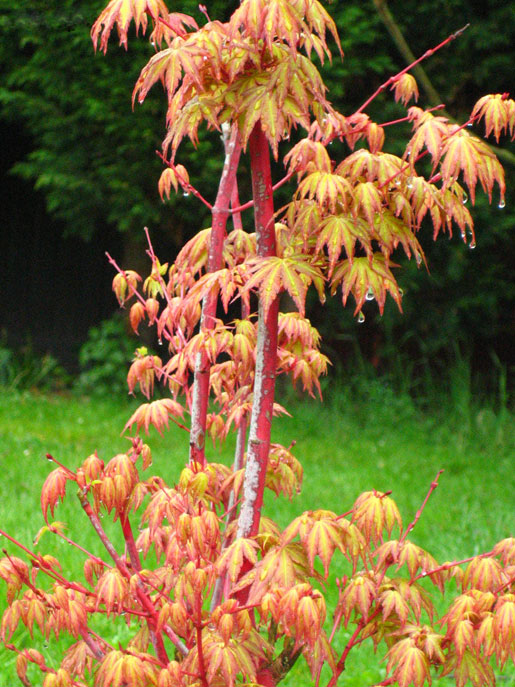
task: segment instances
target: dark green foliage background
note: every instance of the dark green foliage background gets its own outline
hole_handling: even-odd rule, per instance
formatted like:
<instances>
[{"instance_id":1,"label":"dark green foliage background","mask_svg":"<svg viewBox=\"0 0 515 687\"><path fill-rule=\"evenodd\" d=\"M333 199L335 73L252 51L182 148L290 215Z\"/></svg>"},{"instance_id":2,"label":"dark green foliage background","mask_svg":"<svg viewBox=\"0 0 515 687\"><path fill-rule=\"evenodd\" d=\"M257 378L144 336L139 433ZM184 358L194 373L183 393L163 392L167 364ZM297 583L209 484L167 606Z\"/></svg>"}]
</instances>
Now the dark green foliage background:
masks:
<instances>
[{"instance_id":1,"label":"dark green foliage background","mask_svg":"<svg viewBox=\"0 0 515 687\"><path fill-rule=\"evenodd\" d=\"M111 272L102 255L107 248L126 265L141 269L142 227L149 226L162 260L172 259L179 245L209 220L196 200L179 196L162 205L156 187L162 164L156 155L164 132L165 101L158 88L132 113L129 97L140 70L154 50L147 40L130 37L128 53L111 43L106 57L93 53L88 30L104 4L98 0L0 1L0 127L4 140L3 170L6 178L0 190L5 219L1 244L2 289L5 293L0 322L16 344L28 333L36 345L53 351L71 365L87 330L116 307L109 290ZM428 256L429 274L402 260L399 280L405 292L403 317L389 305L384 318L379 318L373 304L367 307L365 324L357 327L349 307L343 312L338 297L323 310L313 306L309 314L322 331L329 355L351 367L368 360L383 373L408 372L409 384L415 388L442 373L451 359L469 357L473 368L495 387L495 371L515 364L512 342L515 328L513 163L504 162L509 187L506 210L498 210L496 196L491 207L481 197L475 210L478 249L469 252L457 238L432 243L430 227L423 227L421 239ZM463 35L423 64L451 115L463 119L482 93L514 90L515 16L508 3L489 1L474 7L464 0L393 0L388 6L417 57L469 21L471 25ZM365 2L336 2L326 5L338 24L346 57L322 68L331 98L343 113L351 113L389 75L405 65L370 0ZM221 150L217 135L205 133L199 153L186 143L180 153L193 181L211 198L215 192ZM370 115L381 120L403 115L387 94L370 107ZM399 153L408 129L388 129L388 149ZM216 0L207 5L212 18L226 19L232 8L230 3ZM170 9L190 13L202 22L196 1L182 0ZM241 195L245 200L249 189L242 160ZM502 143L515 160L515 146L506 139ZM348 152L334 144L334 157ZM430 103L422 92L420 105ZM277 205L288 198L286 188Z\"/></svg>"}]
</instances>

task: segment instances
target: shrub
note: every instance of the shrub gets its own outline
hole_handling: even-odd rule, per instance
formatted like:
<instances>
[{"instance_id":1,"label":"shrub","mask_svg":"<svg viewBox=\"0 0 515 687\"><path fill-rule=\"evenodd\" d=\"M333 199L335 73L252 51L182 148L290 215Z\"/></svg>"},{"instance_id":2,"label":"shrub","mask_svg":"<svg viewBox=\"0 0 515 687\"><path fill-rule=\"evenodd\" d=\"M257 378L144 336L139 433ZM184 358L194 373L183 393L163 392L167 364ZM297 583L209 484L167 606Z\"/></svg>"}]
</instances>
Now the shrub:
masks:
<instances>
[{"instance_id":1,"label":"shrub","mask_svg":"<svg viewBox=\"0 0 515 687\"><path fill-rule=\"evenodd\" d=\"M112 0L94 25L92 35L104 51L114 23L125 45L130 17L144 31L151 16L153 44L167 46L152 57L137 82L134 97L141 103L154 83L162 81L168 94L168 128L162 156L165 167L158 186L163 196L180 188L211 208L212 224L186 244L171 267L158 261L148 235L151 272L146 279L110 259L117 272L112 286L122 306L131 301L130 320L135 331L143 320L155 325L168 360L140 348L127 374L130 392L138 388L148 398L127 421L132 448L106 462L93 453L74 472L58 462L43 486L41 503L46 524L35 539L48 530L83 551L84 581L68 580L56 558L28 549L3 532L30 560L8 555L0 561L0 576L6 581L9 606L1 624L5 646L16 652L19 678L28 685L29 669L45 673L44 687L93 684L111 687L127 685L190 686L277 685L302 655L316 684L337 685L349 655L368 639L386 654L387 684L423 687L437 670L454 676L457 686L494 684L493 659L502 667L515 655L515 538L507 538L486 552L461 561L439 562L409 538L438 482L438 473L413 520L405 526L391 495L372 489L360 495L345 513L319 509L303 512L283 530L261 513L265 488L290 497L301 487L302 467L289 448L271 442L272 416L286 411L273 400L277 375L289 376L314 397L329 360L319 351L320 337L303 312L306 293L312 283L323 303L326 284L346 302L352 293L358 320L365 300L375 300L381 313L388 293L401 308L402 296L390 257L398 245L420 265L426 261L417 234L425 218L437 236L458 227L465 243L475 247L472 218L465 202L474 200L477 181L491 197L495 183L504 195L504 172L488 145L464 127L483 119L496 138L515 123L515 103L504 94L482 97L463 127L413 105L406 114L415 129L402 158L383 152L385 127L371 121L364 111L374 96L347 118L332 107L311 56L329 57L328 36L340 47L335 24L317 0L244 0L227 23L208 20L200 29L193 18L168 11L162 0ZM183 136L195 142L201 121L222 132L226 158L213 205L189 180L187 169L175 160ZM139 474L151 464L150 450L139 435L140 429L163 431L171 420L189 432L189 459L174 487L155 476L143 480ZM64 534L62 524L48 520L70 484L106 551L106 559L84 550ZM17 649L11 640L20 622L43 636L67 634L76 639L55 668L37 648ZM285 155L286 175L274 188L297 176L292 202L276 213L270 159L300 126L308 132ZM232 429L238 434L233 468L206 459L206 436L221 442ZM419 93L408 67L380 87L375 95L391 85L396 99L406 104ZM238 198L237 171L240 154L249 149L253 200L242 204ZM131 639L115 646L105 625L97 621L105 616L127 623ZM446 591L456 582L459 589L443 611L436 611L431 590ZM100 519L107 514L120 526L124 544L119 551ZM331 160L328 147L333 141L351 149L339 162ZM253 206L255 233L244 231L241 214ZM297 311L279 312L280 294L287 292ZM151 401L156 380L169 389L169 397ZM338 589L334 608L327 608L329 583ZM338 578L328 577L335 553L338 557ZM133 525L136 512L141 522L139 533Z\"/></svg>"}]
</instances>

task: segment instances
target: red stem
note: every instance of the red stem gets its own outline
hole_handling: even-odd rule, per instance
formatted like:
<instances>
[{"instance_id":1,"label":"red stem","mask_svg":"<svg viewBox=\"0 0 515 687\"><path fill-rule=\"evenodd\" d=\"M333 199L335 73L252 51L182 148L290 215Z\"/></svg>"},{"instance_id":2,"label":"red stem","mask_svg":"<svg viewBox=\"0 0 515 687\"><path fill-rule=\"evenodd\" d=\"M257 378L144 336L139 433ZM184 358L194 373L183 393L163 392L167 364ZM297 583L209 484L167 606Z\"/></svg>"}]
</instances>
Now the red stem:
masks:
<instances>
[{"instance_id":1,"label":"red stem","mask_svg":"<svg viewBox=\"0 0 515 687\"><path fill-rule=\"evenodd\" d=\"M198 656L200 677L203 687L209 687L207 679L206 670L203 652L202 635L202 625L201 623L196 626L196 639Z\"/></svg>"},{"instance_id":2,"label":"red stem","mask_svg":"<svg viewBox=\"0 0 515 687\"><path fill-rule=\"evenodd\" d=\"M203 203L207 207L212 211L213 207L202 195L199 191L188 182L184 178L176 169L172 163L170 163L160 151L156 150L155 152L166 165L174 170L175 174L179 180L184 191L191 193Z\"/></svg>"},{"instance_id":3,"label":"red stem","mask_svg":"<svg viewBox=\"0 0 515 687\"><path fill-rule=\"evenodd\" d=\"M429 490L420 507L417 511L413 521L409 524L404 533L400 539L401 544L413 529L420 518L431 496L434 491L438 486L438 482L439 478L444 471L442 468L438 472L435 478L431 484Z\"/></svg>"},{"instance_id":4,"label":"red stem","mask_svg":"<svg viewBox=\"0 0 515 687\"><path fill-rule=\"evenodd\" d=\"M427 571L422 572L409 581L410 585L415 583L419 579L426 577L430 577L431 575L442 571L447 570L462 564L468 563L478 558L482 558L493 557L494 555L493 551L486 552L475 556L468 557L468 558L443 564L434 569Z\"/></svg>"},{"instance_id":5,"label":"red stem","mask_svg":"<svg viewBox=\"0 0 515 687\"><path fill-rule=\"evenodd\" d=\"M89 519L98 536L117 567L124 577L128 579L132 576L125 563L116 551L102 527L100 520L92 508L88 500L86 495L79 491L78 496L82 507Z\"/></svg>"},{"instance_id":6,"label":"red stem","mask_svg":"<svg viewBox=\"0 0 515 687\"><path fill-rule=\"evenodd\" d=\"M97 660L100 660L104 657L105 653L100 647L98 643L90 634L87 627L80 629L80 634L83 640L95 656Z\"/></svg>"},{"instance_id":7,"label":"red stem","mask_svg":"<svg viewBox=\"0 0 515 687\"><path fill-rule=\"evenodd\" d=\"M242 205L233 205L231 209L231 213L239 213L254 206L255 201L254 199L249 201ZM275 191L289 181L296 172L297 171L293 170L286 175L278 182L272 186L272 191Z\"/></svg>"},{"instance_id":8,"label":"red stem","mask_svg":"<svg viewBox=\"0 0 515 687\"><path fill-rule=\"evenodd\" d=\"M365 101L355 113L356 114L361 113L379 94L396 81L403 75L412 69L416 65L425 59L426 59L442 48L447 44L458 37L470 25L468 24L449 36L439 44L433 48L428 50L421 56L399 72L391 77L377 88L378 89Z\"/></svg>"},{"instance_id":9,"label":"red stem","mask_svg":"<svg viewBox=\"0 0 515 687\"><path fill-rule=\"evenodd\" d=\"M238 523L237 537L251 537L258 533L269 452L274 399L277 353L278 316L279 302L277 297L266 314L260 301L258 312L258 327L255 378L247 454L247 460L243 490L243 500ZM249 139L249 149L251 162L255 223L257 242L257 253L259 257L275 256L276 250L273 198L269 146L261 125L257 123ZM240 603L246 600L241 597Z\"/></svg>"},{"instance_id":10,"label":"red stem","mask_svg":"<svg viewBox=\"0 0 515 687\"><path fill-rule=\"evenodd\" d=\"M120 522L127 549L132 566L135 571L139 573L141 570L141 561L137 549L129 519L127 513L120 514Z\"/></svg>"},{"instance_id":11,"label":"red stem","mask_svg":"<svg viewBox=\"0 0 515 687\"><path fill-rule=\"evenodd\" d=\"M355 630L349 639L336 666L336 671L331 678L327 686L328 687L335 687L340 676L344 670L347 657L352 648L359 643L358 638L360 633L367 624L380 613L380 609L376 609L373 613L365 618L363 618L359 621Z\"/></svg>"},{"instance_id":12,"label":"red stem","mask_svg":"<svg viewBox=\"0 0 515 687\"><path fill-rule=\"evenodd\" d=\"M229 211L241 150L238 128L234 125L230 138L225 137L225 160L216 200L212 210L212 224L207 269L208 273L218 270L222 267L223 248ZM190 462L198 462L205 465L205 439L209 393L211 365L205 352L201 350L196 356L191 414L190 445ZM214 328L218 298L218 293L214 290L204 296L202 308L201 330L208 330Z\"/></svg>"}]
</instances>

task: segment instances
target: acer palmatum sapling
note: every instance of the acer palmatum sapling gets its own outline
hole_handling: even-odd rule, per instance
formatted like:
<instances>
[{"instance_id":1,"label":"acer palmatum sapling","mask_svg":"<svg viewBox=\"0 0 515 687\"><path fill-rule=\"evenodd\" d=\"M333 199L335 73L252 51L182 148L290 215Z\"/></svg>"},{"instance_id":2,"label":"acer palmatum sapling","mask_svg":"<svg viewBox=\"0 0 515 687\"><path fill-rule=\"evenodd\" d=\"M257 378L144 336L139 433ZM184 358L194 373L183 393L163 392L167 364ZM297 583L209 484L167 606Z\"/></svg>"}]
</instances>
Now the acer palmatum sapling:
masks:
<instances>
[{"instance_id":1,"label":"acer palmatum sapling","mask_svg":"<svg viewBox=\"0 0 515 687\"><path fill-rule=\"evenodd\" d=\"M276 686L302 656L316 684L337 685L348 658L367 638L386 655L386 676L381 684L422 687L437 673L453 676L457 684L494 685L493 660L502 668L515 657L515 538L503 539L492 550L462 561L440 563L408 538L438 482L438 474L414 519L406 528L390 495L372 490L360 495L346 514L319 509L303 513L283 530L261 513L264 487L291 497L301 487L302 467L289 448L271 442L272 416L286 411L274 401L276 377L287 374L313 396L329 362L319 349L320 335L305 316L306 293L313 284L323 304L326 288L346 302L352 293L358 319L365 300L375 300L382 314L387 293L402 307L392 254L399 247L420 265L426 261L417 235L424 221L433 225L434 238L457 227L465 243L475 244L471 214L463 201L468 195L473 205L477 182L491 199L496 184L503 204L505 174L489 146L465 127L482 119L495 139L515 127L515 103L505 94L482 97L462 127L413 104L403 119L414 129L402 158L384 151L386 122L374 123L364 111L375 96L389 87L405 106L419 95L409 67L389 79L355 113L344 116L333 108L311 54L330 59L329 37L341 53L335 24L318 0L244 0L226 23L207 19L200 28L191 16L170 12L162 0L111 0L92 28L93 43L105 51L114 25L125 48L131 20L144 34L150 24L156 53L142 70L133 97L143 103L152 85L161 81L168 97L167 130L161 155L165 168L158 185L162 197L181 189L209 207L213 226L202 230L183 247L172 265L158 261L147 233L151 273L145 278L109 259L117 271L112 285L121 305L131 303L130 320L135 331L144 320L154 325L170 356L165 360L142 347L137 351L127 379L131 393L137 386L147 399L126 422L132 448L106 462L93 453L74 472L58 462L43 486L41 501L45 522L31 550L3 531L29 561L7 553L0 561L0 576L7 584L8 606L0 626L5 647L17 653L17 674L25 686L41 671L44 687L150 685L162 687L257 685ZM191 183L186 167L175 159L184 136L196 143L199 125L222 132L225 160L214 205ZM141 430L163 432L171 421L190 433L189 458L173 488L158 477L142 478L140 473L151 466L150 449L139 436ZM66 537L62 524L48 520L69 486L77 488L81 509L106 549L105 561ZM83 581L68 579L56 558L37 551L45 530L70 543L85 557ZM205 437L222 442L231 430L238 433L233 467L207 460ZM253 199L240 204L236 173L241 154L249 154ZM131 640L117 645L94 621L104 615L130 628ZM423 577L443 592L452 578L459 588L439 617ZM74 637L58 665L45 656L44 644L50 635ZM339 558L338 599L333 609L326 609L325 586L336 551ZM285 175L273 186L269 154L279 161L279 142L297 138L284 157ZM104 513L119 521L125 545L119 552L101 523ZM274 189L296 178L291 201L279 211L273 206ZM19 648L19 623L27 627L35 647ZM348 150L341 160L332 160L327 147L335 140ZM281 293L288 293L297 311L279 312ZM156 380L169 390L169 396L151 401ZM229 319L228 304L240 301L241 318ZM425 54L425 58L457 37L456 33ZM254 211L254 232L247 217L246 210Z\"/></svg>"}]
</instances>

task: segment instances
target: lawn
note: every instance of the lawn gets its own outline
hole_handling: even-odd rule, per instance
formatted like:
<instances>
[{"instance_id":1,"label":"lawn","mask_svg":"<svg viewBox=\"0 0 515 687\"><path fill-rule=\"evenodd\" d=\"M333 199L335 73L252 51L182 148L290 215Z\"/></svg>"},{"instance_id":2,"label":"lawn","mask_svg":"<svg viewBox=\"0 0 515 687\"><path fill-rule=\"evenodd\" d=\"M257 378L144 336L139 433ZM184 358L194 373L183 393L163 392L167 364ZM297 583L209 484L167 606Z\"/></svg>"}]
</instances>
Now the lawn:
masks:
<instances>
[{"instance_id":1,"label":"lawn","mask_svg":"<svg viewBox=\"0 0 515 687\"><path fill-rule=\"evenodd\" d=\"M515 534L514 491L515 422L509 410L478 406L469 398L466 403L451 403L442 397L431 412L420 412L408 397L396 395L386 385L374 381L365 385L350 384L335 392L334 383L323 406L313 400L283 399L294 417L278 419L272 440L288 445L296 439L295 453L305 468L303 492L291 502L271 496L266 499L266 513L283 526L303 510L321 508L342 512L348 510L359 493L368 489L391 490L406 524L412 520L439 468L446 471L410 538L442 562L490 550L496 541ZM134 405L108 398L92 399L29 393L6 393L0 397L0 462L3 478L0 483L0 527L29 547L43 522L39 505L39 490L52 465L43 458L47 452L73 468L96 449L104 461L125 450L128 441L119 435ZM170 483L176 481L187 451L187 435L175 427L162 438L153 432L148 439L155 460L148 474L159 474ZM102 554L101 548L73 496L57 508L55 518L67 522L70 536L95 553ZM384 666L364 647L349 664L340 684L366 687L384 678ZM82 576L82 557L73 549L46 534L39 545L40 551L57 553L68 576ZM14 655L0 650L0 687L12 684L15 678ZM283 683L289 687L311 684L301 661ZM231 446L223 450L213 449L210 456L216 461L231 461ZM20 634L26 646L41 644L37 631L33 642L27 634ZM503 684L514 684L513 671L509 670ZM339 560L335 558L335 574L340 575ZM8 542L6 549L15 554L15 547ZM2 589L0 602L3 610L5 597ZM125 630L117 627L120 640Z\"/></svg>"}]
</instances>

